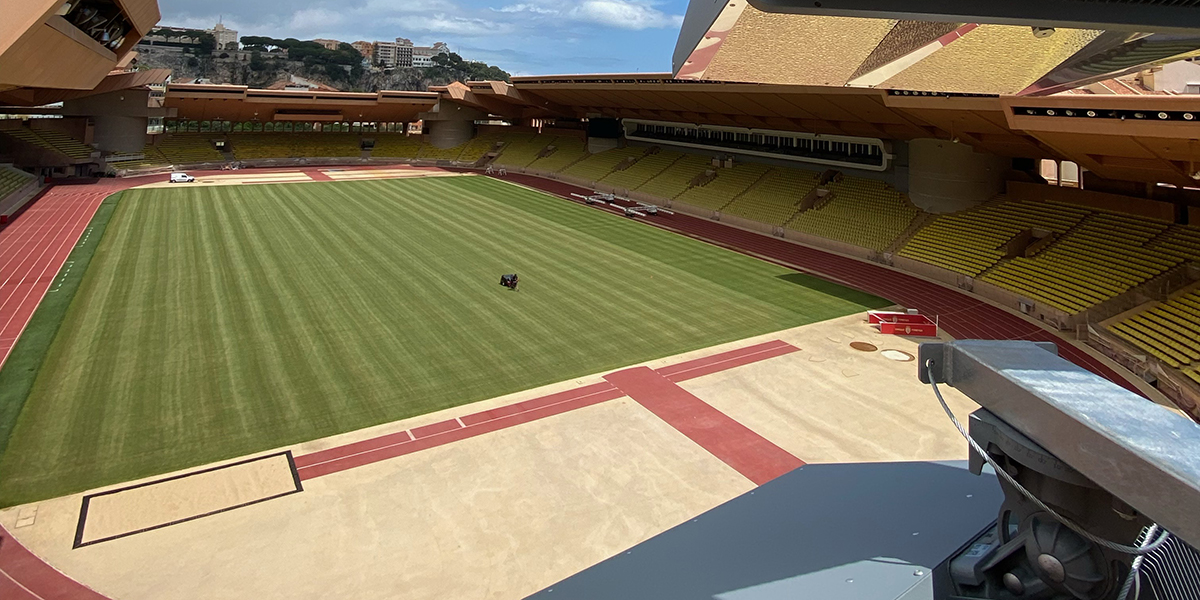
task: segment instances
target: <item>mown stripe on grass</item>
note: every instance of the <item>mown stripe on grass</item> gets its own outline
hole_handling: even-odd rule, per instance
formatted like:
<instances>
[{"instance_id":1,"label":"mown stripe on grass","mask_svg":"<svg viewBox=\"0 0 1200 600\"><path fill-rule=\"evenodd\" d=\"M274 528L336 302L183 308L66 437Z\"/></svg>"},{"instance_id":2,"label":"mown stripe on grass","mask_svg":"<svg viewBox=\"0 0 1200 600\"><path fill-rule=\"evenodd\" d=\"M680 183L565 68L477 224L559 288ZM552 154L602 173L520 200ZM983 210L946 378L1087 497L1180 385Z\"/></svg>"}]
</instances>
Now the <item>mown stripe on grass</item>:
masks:
<instances>
[{"instance_id":1,"label":"mown stripe on grass","mask_svg":"<svg viewBox=\"0 0 1200 600\"><path fill-rule=\"evenodd\" d=\"M4 453L40 368L92 258L99 246L109 222L123 193L117 192L104 199L94 214L89 224L91 235L73 249L64 264L72 264L72 269L63 277L57 272L53 281L60 283L55 293L45 295L0 371L0 456Z\"/></svg>"},{"instance_id":2,"label":"mown stripe on grass","mask_svg":"<svg viewBox=\"0 0 1200 600\"><path fill-rule=\"evenodd\" d=\"M879 306L884 301L831 285L828 292L782 280L788 269L503 182L465 178L128 191L50 349L0 465L0 504L23 503L278 447ZM521 272L521 292L509 292L496 283L501 272Z\"/></svg>"}]
</instances>

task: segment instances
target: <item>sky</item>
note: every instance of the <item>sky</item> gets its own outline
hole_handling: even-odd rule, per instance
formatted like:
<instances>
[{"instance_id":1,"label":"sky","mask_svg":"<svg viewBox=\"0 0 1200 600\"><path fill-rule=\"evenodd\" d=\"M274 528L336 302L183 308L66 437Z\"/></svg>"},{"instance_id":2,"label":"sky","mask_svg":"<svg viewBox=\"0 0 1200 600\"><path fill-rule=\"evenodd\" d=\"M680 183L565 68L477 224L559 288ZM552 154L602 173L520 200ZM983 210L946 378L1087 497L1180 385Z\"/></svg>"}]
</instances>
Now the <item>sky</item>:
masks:
<instances>
[{"instance_id":1,"label":"sky","mask_svg":"<svg viewBox=\"0 0 1200 600\"><path fill-rule=\"evenodd\" d=\"M220 18L225 26L247 35L302 39L327 38L349 42L410 38L417 46L443 41L466 59L492 63L515 75L638 72L670 72L671 56L688 0L286 0L158 0L162 15L161 25L210 29Z\"/></svg>"}]
</instances>

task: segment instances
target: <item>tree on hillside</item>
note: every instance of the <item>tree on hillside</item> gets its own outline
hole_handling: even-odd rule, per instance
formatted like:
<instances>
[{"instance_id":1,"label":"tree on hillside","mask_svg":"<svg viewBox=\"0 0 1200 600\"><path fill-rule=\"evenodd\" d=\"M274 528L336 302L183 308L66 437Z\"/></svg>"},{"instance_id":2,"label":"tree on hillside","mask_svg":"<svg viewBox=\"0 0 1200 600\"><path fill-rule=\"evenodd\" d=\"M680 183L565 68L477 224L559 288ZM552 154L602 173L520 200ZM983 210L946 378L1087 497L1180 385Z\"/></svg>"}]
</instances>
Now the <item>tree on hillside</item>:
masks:
<instances>
[{"instance_id":1,"label":"tree on hillside","mask_svg":"<svg viewBox=\"0 0 1200 600\"><path fill-rule=\"evenodd\" d=\"M510 81L510 74L497 67L476 61L465 61L459 54L451 52L447 54L439 54L432 57L433 67L427 68L427 76L431 79L446 79L451 81L486 80Z\"/></svg>"}]
</instances>

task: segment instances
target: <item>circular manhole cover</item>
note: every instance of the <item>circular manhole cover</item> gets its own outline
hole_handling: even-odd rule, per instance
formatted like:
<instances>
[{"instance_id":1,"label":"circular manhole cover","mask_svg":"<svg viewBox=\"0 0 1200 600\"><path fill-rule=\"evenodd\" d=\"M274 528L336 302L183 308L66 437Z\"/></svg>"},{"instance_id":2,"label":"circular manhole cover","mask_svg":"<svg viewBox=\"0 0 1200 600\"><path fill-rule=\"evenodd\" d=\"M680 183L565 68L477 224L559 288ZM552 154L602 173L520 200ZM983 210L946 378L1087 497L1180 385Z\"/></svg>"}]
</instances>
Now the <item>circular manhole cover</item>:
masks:
<instances>
[{"instance_id":1,"label":"circular manhole cover","mask_svg":"<svg viewBox=\"0 0 1200 600\"><path fill-rule=\"evenodd\" d=\"M896 361L904 362L914 361L914 356L909 353L903 351L892 349L884 349L881 353L885 358Z\"/></svg>"},{"instance_id":2,"label":"circular manhole cover","mask_svg":"<svg viewBox=\"0 0 1200 600\"><path fill-rule=\"evenodd\" d=\"M873 352L877 350L877 346L866 342L856 341L850 343L850 347L857 350L865 352Z\"/></svg>"}]
</instances>

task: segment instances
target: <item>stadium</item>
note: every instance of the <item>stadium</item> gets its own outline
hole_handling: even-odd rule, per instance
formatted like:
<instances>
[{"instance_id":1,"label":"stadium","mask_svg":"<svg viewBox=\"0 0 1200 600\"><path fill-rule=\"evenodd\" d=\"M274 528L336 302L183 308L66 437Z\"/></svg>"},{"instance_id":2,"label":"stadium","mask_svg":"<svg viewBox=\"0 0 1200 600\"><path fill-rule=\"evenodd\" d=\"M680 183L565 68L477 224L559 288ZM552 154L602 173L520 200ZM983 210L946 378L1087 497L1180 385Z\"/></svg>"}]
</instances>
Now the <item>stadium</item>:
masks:
<instances>
[{"instance_id":1,"label":"stadium","mask_svg":"<svg viewBox=\"0 0 1200 600\"><path fill-rule=\"evenodd\" d=\"M1200 26L1187 3L1103 3L1084 18L1071 2L1046 1L1014 11L968 2L953 16L885 2L691 4L670 73L533 76L376 93L280 90L170 82L170 71L136 68L134 46L161 18L155 0L41 0L14 7L0 35L0 199L0 598L1060 598L1123 599L1130 581L1141 598L1194 598L1200 521L1200 174L1200 95L1155 93L1130 75L1200 53ZM1076 393L1094 430L1109 416L1154 439L1110 428L1094 447L1081 429L1027 407L1018 422L968 386L964 357L938 397L980 437L992 409L1010 442L972 451L921 378L937 379L930 356L970 339L1055 357L1040 395ZM1048 503L1108 538L1149 547L1161 523L1176 563L1115 559L1101 543L1072 555L1096 557L1085 580L1062 549L1030 550L1030 566L999 557L1033 521L997 525L997 514L1013 515L1012 484L998 481L991 455ZM996 559L965 577L950 559L978 546ZM1088 490L1056 495L1053 483L1030 484L1033 470ZM1056 472L1015 466L1035 454Z\"/></svg>"}]
</instances>

